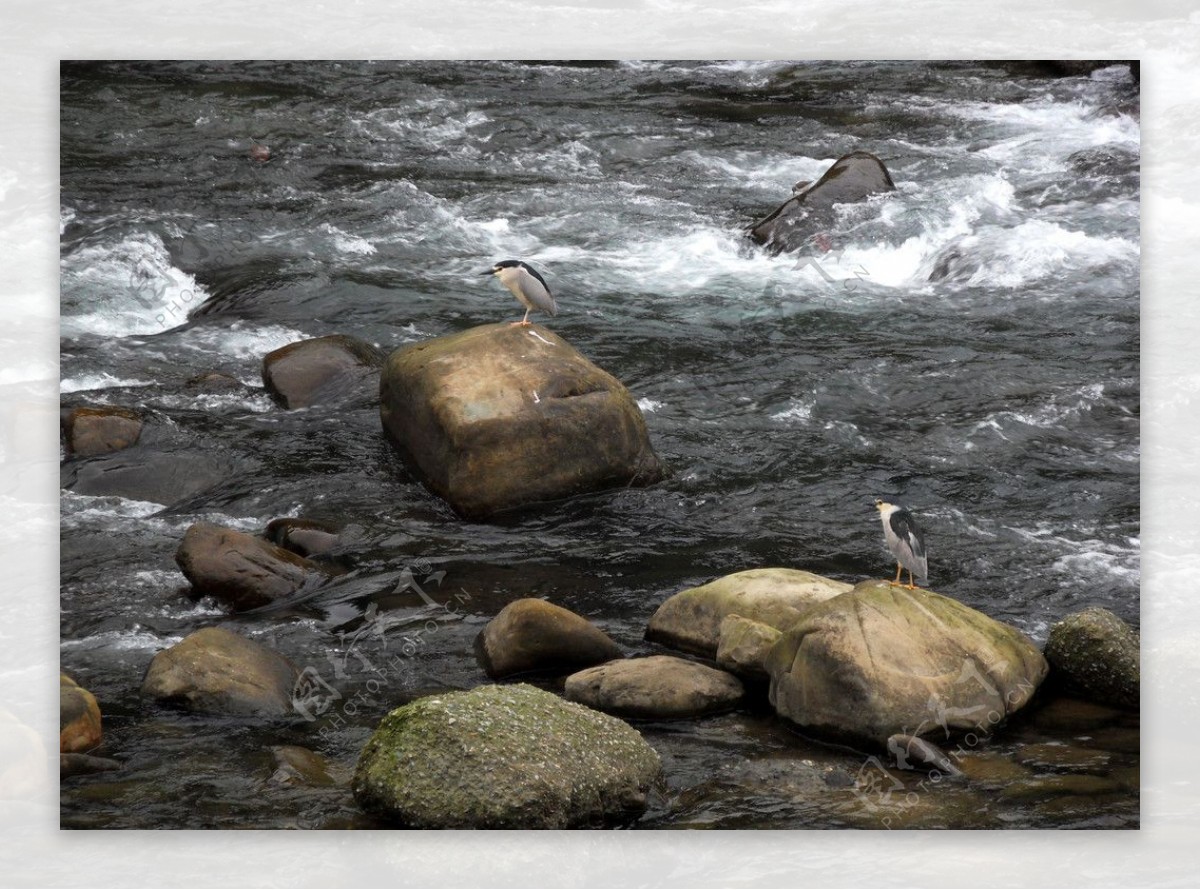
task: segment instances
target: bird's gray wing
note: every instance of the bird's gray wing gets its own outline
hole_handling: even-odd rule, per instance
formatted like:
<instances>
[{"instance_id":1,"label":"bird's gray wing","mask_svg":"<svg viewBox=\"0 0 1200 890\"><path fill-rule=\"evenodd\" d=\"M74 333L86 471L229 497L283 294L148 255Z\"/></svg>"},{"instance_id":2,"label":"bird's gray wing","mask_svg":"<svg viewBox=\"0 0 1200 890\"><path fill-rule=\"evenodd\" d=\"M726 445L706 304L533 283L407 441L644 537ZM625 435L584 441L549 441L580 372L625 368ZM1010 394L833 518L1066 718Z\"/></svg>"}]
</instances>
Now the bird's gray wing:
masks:
<instances>
[{"instance_id":1,"label":"bird's gray wing","mask_svg":"<svg viewBox=\"0 0 1200 890\"><path fill-rule=\"evenodd\" d=\"M538 308L551 315L556 315L557 309L556 303L547 285L538 273L530 267L523 267L523 273L522 290L530 301Z\"/></svg>"}]
</instances>

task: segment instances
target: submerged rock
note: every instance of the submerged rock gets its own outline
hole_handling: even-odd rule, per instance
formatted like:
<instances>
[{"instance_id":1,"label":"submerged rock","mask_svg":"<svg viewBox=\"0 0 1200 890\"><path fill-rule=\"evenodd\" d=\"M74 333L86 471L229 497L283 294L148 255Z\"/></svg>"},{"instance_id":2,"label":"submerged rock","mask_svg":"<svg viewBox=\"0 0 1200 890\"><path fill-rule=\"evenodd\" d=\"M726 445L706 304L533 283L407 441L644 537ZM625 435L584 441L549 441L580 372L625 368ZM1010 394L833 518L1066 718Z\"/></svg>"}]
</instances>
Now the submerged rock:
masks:
<instances>
[{"instance_id":1,"label":"submerged rock","mask_svg":"<svg viewBox=\"0 0 1200 890\"><path fill-rule=\"evenodd\" d=\"M294 745L281 745L270 748L277 768L270 777L271 783L287 785L301 785L313 787L329 787L339 783L334 774L335 770L326 758L307 748Z\"/></svg>"},{"instance_id":2,"label":"submerged rock","mask_svg":"<svg viewBox=\"0 0 1200 890\"><path fill-rule=\"evenodd\" d=\"M71 754L86 752L98 747L102 740L102 717L97 700L89 691L81 687L66 674L60 674L60 753Z\"/></svg>"},{"instance_id":3,"label":"submerged rock","mask_svg":"<svg viewBox=\"0 0 1200 890\"><path fill-rule=\"evenodd\" d=\"M1055 671L1056 681L1087 698L1100 703L1130 709L1138 709L1140 702L1140 639L1132 628L1110 611L1096 607L1068 615L1051 628L1044 654Z\"/></svg>"},{"instance_id":4,"label":"submerged rock","mask_svg":"<svg viewBox=\"0 0 1200 890\"><path fill-rule=\"evenodd\" d=\"M749 569L722 577L699 587L684 590L668 598L650 618L645 639L707 658L715 658L719 647L722 623L728 615L738 615L783 632L810 606L850 590L852 586L805 571L784 568Z\"/></svg>"},{"instance_id":5,"label":"submerged rock","mask_svg":"<svg viewBox=\"0 0 1200 890\"><path fill-rule=\"evenodd\" d=\"M613 487L656 482L662 475L661 465L651 446L641 413L627 389L614 377L597 367L561 338L542 326L517 327L505 324L483 326L401 348L389 356L380 379L381 418L385 434L420 481L465 518L485 518L500 511Z\"/></svg>"},{"instance_id":6,"label":"submerged rock","mask_svg":"<svg viewBox=\"0 0 1200 890\"><path fill-rule=\"evenodd\" d=\"M621 650L608 636L585 619L569 610L539 599L525 598L509 603L487 625L476 638L475 649L477 659L490 678L498 679L532 671L573 670L621 658Z\"/></svg>"},{"instance_id":7,"label":"submerged rock","mask_svg":"<svg viewBox=\"0 0 1200 890\"><path fill-rule=\"evenodd\" d=\"M150 663L142 685L142 694L167 704L179 705L192 712L221 715L275 717L293 714L293 693L300 674L295 665L287 658L267 647L224 628L210 627L193 633L177 644L156 654Z\"/></svg>"},{"instance_id":8,"label":"submerged rock","mask_svg":"<svg viewBox=\"0 0 1200 890\"><path fill-rule=\"evenodd\" d=\"M371 344L346 335L331 335L292 343L268 353L263 360L262 374L264 385L273 399L283 407L291 409L345 401L370 393L377 373L383 362L383 354Z\"/></svg>"},{"instance_id":9,"label":"submerged rock","mask_svg":"<svg viewBox=\"0 0 1200 890\"><path fill-rule=\"evenodd\" d=\"M886 745L888 752L892 755L897 768L907 770L933 770L943 775L958 776L964 774L942 749L924 739L910 735L899 733L888 738Z\"/></svg>"},{"instance_id":10,"label":"submerged rock","mask_svg":"<svg viewBox=\"0 0 1200 890\"><path fill-rule=\"evenodd\" d=\"M873 154L863 151L854 151L840 158L814 183L797 192L777 209L749 229L751 240L776 251L797 251L803 249L813 237L828 228L834 221L833 205L862 201L873 195L894 190L895 186L883 162Z\"/></svg>"},{"instance_id":11,"label":"submerged rock","mask_svg":"<svg viewBox=\"0 0 1200 890\"><path fill-rule=\"evenodd\" d=\"M63 410L60 414L60 430L65 453L68 458L92 457L125 449L135 444L141 435L143 422L133 410L117 407L104 406L100 407L76 407Z\"/></svg>"},{"instance_id":12,"label":"submerged rock","mask_svg":"<svg viewBox=\"0 0 1200 890\"><path fill-rule=\"evenodd\" d=\"M116 770L121 768L122 764L118 761L110 758L98 757L80 753L61 753L60 758L60 778L66 778L78 775L83 775Z\"/></svg>"},{"instance_id":13,"label":"submerged rock","mask_svg":"<svg viewBox=\"0 0 1200 890\"><path fill-rule=\"evenodd\" d=\"M269 521L265 531L265 537L271 542L301 557L309 558L324 555L338 547L341 542L337 528L331 524L315 520L289 517L282 517Z\"/></svg>"},{"instance_id":14,"label":"submerged rock","mask_svg":"<svg viewBox=\"0 0 1200 890\"><path fill-rule=\"evenodd\" d=\"M361 753L352 785L356 800L366 809L409 828L567 828L617 822L634 818L645 809L647 792L662 768L657 754L633 728L618 719L569 702L525 684L486 687L420 698L391 712L383 720Z\"/></svg>"},{"instance_id":15,"label":"submerged rock","mask_svg":"<svg viewBox=\"0 0 1200 890\"><path fill-rule=\"evenodd\" d=\"M812 731L884 744L894 734L949 736L966 732L988 734L1028 702L1048 672L1045 658L1024 634L952 599L924 590L912 591L873 580L859 584L851 592L812 606L778 641L769 655L770 700L779 714Z\"/></svg>"},{"instance_id":16,"label":"submerged rock","mask_svg":"<svg viewBox=\"0 0 1200 890\"><path fill-rule=\"evenodd\" d=\"M306 586L319 584L326 578L315 563L253 535L201 521L191 526L186 533L175 555L175 561L193 587L195 596L211 596L237 612L257 608L293 594Z\"/></svg>"},{"instance_id":17,"label":"submerged rock","mask_svg":"<svg viewBox=\"0 0 1200 890\"><path fill-rule=\"evenodd\" d=\"M564 693L567 699L622 717L678 719L696 717L729 710L737 705L744 696L743 684L732 674L673 656L650 656L641 658L614 661L578 672L566 679Z\"/></svg>"}]
</instances>

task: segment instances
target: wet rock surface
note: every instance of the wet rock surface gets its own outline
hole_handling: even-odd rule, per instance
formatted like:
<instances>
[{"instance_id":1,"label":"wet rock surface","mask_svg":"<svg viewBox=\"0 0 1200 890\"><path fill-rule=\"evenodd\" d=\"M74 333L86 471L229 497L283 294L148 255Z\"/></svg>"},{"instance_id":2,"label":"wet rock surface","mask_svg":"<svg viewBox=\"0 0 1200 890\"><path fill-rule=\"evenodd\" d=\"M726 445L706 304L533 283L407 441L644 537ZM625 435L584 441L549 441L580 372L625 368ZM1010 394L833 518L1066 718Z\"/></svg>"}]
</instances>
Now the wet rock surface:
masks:
<instances>
[{"instance_id":1,"label":"wet rock surface","mask_svg":"<svg viewBox=\"0 0 1200 890\"><path fill-rule=\"evenodd\" d=\"M125 408L105 406L101 407L77 407L65 409L60 414L61 435L65 452L68 458L92 457L125 449L135 444L141 434L143 423L137 412Z\"/></svg>"},{"instance_id":2,"label":"wet rock surface","mask_svg":"<svg viewBox=\"0 0 1200 890\"><path fill-rule=\"evenodd\" d=\"M991 731L1028 702L1044 678L1048 667L1040 652L1024 634L950 598L873 581L861 583L850 592L810 607L773 647L766 665L771 676L770 699L779 714L812 731L885 743L888 737L897 733Z\"/></svg>"},{"instance_id":3,"label":"wet rock surface","mask_svg":"<svg viewBox=\"0 0 1200 890\"><path fill-rule=\"evenodd\" d=\"M525 598L509 603L480 633L475 642L476 658L490 678L497 679L535 671L569 671L621 658L622 651L605 633L582 617L564 608L539 599Z\"/></svg>"},{"instance_id":4,"label":"wet rock surface","mask_svg":"<svg viewBox=\"0 0 1200 890\"><path fill-rule=\"evenodd\" d=\"M316 564L256 536L202 521L191 526L185 534L175 556L175 561L192 586L195 596L211 596L236 611L255 609L291 595L305 587L319 585L325 578Z\"/></svg>"},{"instance_id":5,"label":"wet rock surface","mask_svg":"<svg viewBox=\"0 0 1200 890\"><path fill-rule=\"evenodd\" d=\"M262 371L263 383L271 397L284 408L293 409L355 400L371 396L384 356L375 346L352 337L336 334L292 343L271 352L264 357Z\"/></svg>"},{"instance_id":6,"label":"wet rock surface","mask_svg":"<svg viewBox=\"0 0 1200 890\"><path fill-rule=\"evenodd\" d=\"M425 697L395 710L383 719L361 754L351 787L361 806L398 826L417 828L562 828L611 823L635 817L645 809L647 792L661 769L659 757L636 730L619 720L526 685L492 686Z\"/></svg>"},{"instance_id":7,"label":"wet rock surface","mask_svg":"<svg viewBox=\"0 0 1200 890\"><path fill-rule=\"evenodd\" d=\"M722 577L699 587L684 590L668 598L651 617L646 633L648 640L708 658L714 658L719 648L723 621L730 615L738 615L783 632L810 606L850 590L851 585L805 571L783 568L767 568L746 570Z\"/></svg>"},{"instance_id":8,"label":"wet rock surface","mask_svg":"<svg viewBox=\"0 0 1200 890\"><path fill-rule=\"evenodd\" d=\"M99 746L103 737L101 711L94 695L80 686L66 674L60 674L60 752L64 754L86 753Z\"/></svg>"},{"instance_id":9,"label":"wet rock surface","mask_svg":"<svg viewBox=\"0 0 1200 890\"><path fill-rule=\"evenodd\" d=\"M564 693L567 699L621 717L651 719L677 719L697 717L728 710L737 705L745 694L742 683L730 673L672 656L651 656L642 658L614 661L575 673L566 679Z\"/></svg>"},{"instance_id":10,"label":"wet rock surface","mask_svg":"<svg viewBox=\"0 0 1200 890\"><path fill-rule=\"evenodd\" d=\"M210 627L197 631L170 648L157 653L151 661L142 684L142 695L165 704L176 705L197 713L234 716L281 717L294 713L292 697L300 673L291 661L269 648L224 628Z\"/></svg>"},{"instance_id":11,"label":"wet rock surface","mask_svg":"<svg viewBox=\"0 0 1200 890\"><path fill-rule=\"evenodd\" d=\"M649 484L658 480L664 471L650 443L642 413L626 388L615 377L600 369L559 336L539 325L524 326L487 325L401 348L389 356L381 377L381 418L386 436L418 479L465 518L485 518L502 511L618 486Z\"/></svg>"},{"instance_id":12,"label":"wet rock surface","mask_svg":"<svg viewBox=\"0 0 1200 890\"><path fill-rule=\"evenodd\" d=\"M1051 628L1045 651L1046 658L1054 669L1056 681L1092 700L1124 708L1138 708L1140 701L1140 638L1134 630L1110 611L1100 608L1092 608L1067 616Z\"/></svg>"}]
</instances>

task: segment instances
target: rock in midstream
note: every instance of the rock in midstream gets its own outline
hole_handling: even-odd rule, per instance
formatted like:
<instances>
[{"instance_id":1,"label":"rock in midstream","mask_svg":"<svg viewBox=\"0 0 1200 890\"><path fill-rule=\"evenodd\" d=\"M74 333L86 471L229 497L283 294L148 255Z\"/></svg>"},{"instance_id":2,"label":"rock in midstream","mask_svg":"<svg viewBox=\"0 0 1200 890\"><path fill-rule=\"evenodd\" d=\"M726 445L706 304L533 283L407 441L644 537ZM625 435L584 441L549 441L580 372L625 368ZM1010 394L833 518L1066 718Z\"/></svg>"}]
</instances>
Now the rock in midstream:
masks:
<instances>
[{"instance_id":1,"label":"rock in midstream","mask_svg":"<svg viewBox=\"0 0 1200 890\"><path fill-rule=\"evenodd\" d=\"M630 393L616 378L596 366L563 339L540 325L521 327L505 323L478 327L404 347L392 353L385 364L380 383L381 418L385 434L418 479L463 517L480 519L501 511L619 486L651 484L663 476L662 466L652 449L642 414Z\"/></svg>"},{"instance_id":2,"label":"rock in midstream","mask_svg":"<svg viewBox=\"0 0 1200 890\"><path fill-rule=\"evenodd\" d=\"M262 377L267 391L278 404L289 409L341 402L368 395L373 390L376 376L383 361L383 354L373 345L349 336L338 334L294 342L269 353L263 358Z\"/></svg>"},{"instance_id":3,"label":"rock in midstream","mask_svg":"<svg viewBox=\"0 0 1200 890\"><path fill-rule=\"evenodd\" d=\"M209 627L192 633L177 644L156 654L150 663L142 684L142 694L166 704L178 705L192 712L217 715L271 717L287 716L294 712L293 696L300 673L291 661L268 647L221 627Z\"/></svg>"},{"instance_id":4,"label":"rock in midstream","mask_svg":"<svg viewBox=\"0 0 1200 890\"><path fill-rule=\"evenodd\" d=\"M1040 651L1023 633L949 598L922 589L910 590L885 582L869 581L842 595L810 607L781 637L768 656L767 669L771 676L769 698L778 713L812 732L884 745L892 734L989 734L1029 701L1049 669Z\"/></svg>"},{"instance_id":5,"label":"rock in midstream","mask_svg":"<svg viewBox=\"0 0 1200 890\"><path fill-rule=\"evenodd\" d=\"M476 658L490 678L499 679L527 672L556 670L571 671L620 658L623 652L611 638L584 618L564 608L539 599L523 598L508 604L485 627L475 639Z\"/></svg>"},{"instance_id":6,"label":"rock in midstream","mask_svg":"<svg viewBox=\"0 0 1200 890\"><path fill-rule=\"evenodd\" d=\"M1109 610L1094 607L1067 616L1051 627L1044 654L1054 670L1054 679L1092 701L1129 709L1137 709L1140 702L1140 638L1133 629Z\"/></svg>"},{"instance_id":7,"label":"rock in midstream","mask_svg":"<svg viewBox=\"0 0 1200 890\"><path fill-rule=\"evenodd\" d=\"M738 615L780 631L786 630L809 606L851 590L851 585L805 571L786 568L765 568L742 571L722 577L701 586L680 591L662 603L649 621L645 636L648 640L707 658L715 658L719 647L722 623L729 615Z\"/></svg>"},{"instance_id":8,"label":"rock in midstream","mask_svg":"<svg viewBox=\"0 0 1200 890\"><path fill-rule=\"evenodd\" d=\"M361 806L405 828L568 828L627 821L645 810L648 790L662 770L658 755L633 727L616 718L591 710L525 684L483 686L467 691L427 696L396 709L385 717L361 753L351 788Z\"/></svg>"},{"instance_id":9,"label":"rock in midstream","mask_svg":"<svg viewBox=\"0 0 1200 890\"><path fill-rule=\"evenodd\" d=\"M698 717L730 710L742 700L745 692L742 683L732 674L674 656L659 655L610 662L572 674L565 681L564 693L567 699L620 717L648 719L680 719Z\"/></svg>"},{"instance_id":10,"label":"rock in midstream","mask_svg":"<svg viewBox=\"0 0 1200 890\"><path fill-rule=\"evenodd\" d=\"M99 746L102 740L102 715L97 701L93 694L80 686L67 674L60 674L60 753L65 754L85 753Z\"/></svg>"}]
</instances>

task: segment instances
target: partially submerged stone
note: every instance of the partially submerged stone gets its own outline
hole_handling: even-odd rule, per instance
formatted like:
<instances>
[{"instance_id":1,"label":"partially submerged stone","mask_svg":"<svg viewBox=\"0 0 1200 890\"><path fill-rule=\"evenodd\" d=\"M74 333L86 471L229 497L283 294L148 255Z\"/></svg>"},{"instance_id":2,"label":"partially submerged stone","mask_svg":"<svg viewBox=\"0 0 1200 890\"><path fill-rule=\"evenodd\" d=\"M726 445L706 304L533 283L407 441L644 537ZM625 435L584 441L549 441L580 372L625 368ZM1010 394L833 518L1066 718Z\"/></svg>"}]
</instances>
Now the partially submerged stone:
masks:
<instances>
[{"instance_id":1,"label":"partially submerged stone","mask_svg":"<svg viewBox=\"0 0 1200 890\"><path fill-rule=\"evenodd\" d=\"M783 632L810 606L850 590L852 586L805 571L785 568L767 568L743 571L722 577L699 587L684 590L668 598L650 619L645 639L711 659L718 652L722 623L729 615L738 615Z\"/></svg>"},{"instance_id":2,"label":"partially submerged stone","mask_svg":"<svg viewBox=\"0 0 1200 890\"><path fill-rule=\"evenodd\" d=\"M697 717L729 710L740 702L744 694L742 683L732 674L674 656L650 656L641 658L614 661L578 672L567 678L564 689L565 698L605 712L628 718L655 719L677 719Z\"/></svg>"},{"instance_id":3,"label":"partially submerged stone","mask_svg":"<svg viewBox=\"0 0 1200 890\"><path fill-rule=\"evenodd\" d=\"M67 457L72 458L92 457L125 449L136 443L141 435L143 423L138 414L129 409L110 406L78 407L62 410L60 417L61 436Z\"/></svg>"},{"instance_id":4,"label":"partially submerged stone","mask_svg":"<svg viewBox=\"0 0 1200 890\"><path fill-rule=\"evenodd\" d=\"M103 737L101 712L97 701L92 693L81 687L66 674L60 674L60 753L65 754L85 753L99 746Z\"/></svg>"},{"instance_id":5,"label":"partially submerged stone","mask_svg":"<svg viewBox=\"0 0 1200 890\"><path fill-rule=\"evenodd\" d=\"M989 734L1028 702L1046 675L1048 665L1036 647L1023 633L949 598L924 590L911 590L874 580L857 585L851 592L812 606L775 644L766 663L771 679L769 698L778 713L810 731L882 744L895 733L938 738L966 733Z\"/></svg>"},{"instance_id":6,"label":"partially submerged stone","mask_svg":"<svg viewBox=\"0 0 1200 890\"><path fill-rule=\"evenodd\" d=\"M197 713L238 716L279 717L293 714L293 696L300 673L291 661L268 647L221 627L208 627L193 633L177 644L156 654L149 665L142 686L142 694L166 704L176 705Z\"/></svg>"},{"instance_id":7,"label":"partially submerged stone","mask_svg":"<svg viewBox=\"0 0 1200 890\"><path fill-rule=\"evenodd\" d=\"M540 325L522 327L501 324L483 326L401 348L388 357L380 384L381 418L386 436L418 479L465 518L485 518L501 511L613 487L652 483L662 477L662 468L651 446L642 415L629 391L614 377L596 366L560 337Z\"/></svg>"},{"instance_id":8,"label":"partially submerged stone","mask_svg":"<svg viewBox=\"0 0 1200 890\"><path fill-rule=\"evenodd\" d=\"M477 660L491 678L498 679L529 672L554 670L569 671L621 658L621 649L605 633L582 617L564 608L539 599L523 598L506 605L477 636L475 647Z\"/></svg>"},{"instance_id":9,"label":"partially submerged stone","mask_svg":"<svg viewBox=\"0 0 1200 890\"><path fill-rule=\"evenodd\" d=\"M271 397L283 407L292 409L345 401L365 395L373 389L375 378L383 361L383 354L373 345L346 335L331 335L292 343L268 353L263 360L262 375L264 384Z\"/></svg>"},{"instance_id":10,"label":"partially submerged stone","mask_svg":"<svg viewBox=\"0 0 1200 890\"><path fill-rule=\"evenodd\" d=\"M645 809L647 792L662 768L657 754L631 726L615 718L566 701L523 683L427 696L394 710L383 719L360 756L351 788L361 806L405 828L567 828L632 820Z\"/></svg>"},{"instance_id":11,"label":"partially submerged stone","mask_svg":"<svg viewBox=\"0 0 1200 890\"><path fill-rule=\"evenodd\" d=\"M1096 607L1068 615L1051 627L1044 654L1055 672L1055 679L1070 689L1093 701L1128 709L1138 709L1140 701L1140 639L1132 628L1110 611Z\"/></svg>"},{"instance_id":12,"label":"partially submerged stone","mask_svg":"<svg viewBox=\"0 0 1200 890\"><path fill-rule=\"evenodd\" d=\"M307 585L318 585L325 578L316 564L265 540L246 533L204 522L190 526L175 555L176 563L193 587L196 596L211 596L237 611L258 608L295 593Z\"/></svg>"}]
</instances>

